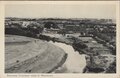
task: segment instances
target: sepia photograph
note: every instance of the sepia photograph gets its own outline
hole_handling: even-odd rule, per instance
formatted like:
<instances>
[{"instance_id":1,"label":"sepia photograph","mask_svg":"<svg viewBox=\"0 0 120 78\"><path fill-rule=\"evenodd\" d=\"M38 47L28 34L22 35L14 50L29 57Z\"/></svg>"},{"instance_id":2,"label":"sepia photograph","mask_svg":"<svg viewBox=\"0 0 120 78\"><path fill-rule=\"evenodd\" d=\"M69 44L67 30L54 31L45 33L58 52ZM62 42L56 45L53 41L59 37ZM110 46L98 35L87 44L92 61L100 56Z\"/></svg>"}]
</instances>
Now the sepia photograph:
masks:
<instances>
[{"instance_id":1,"label":"sepia photograph","mask_svg":"<svg viewBox=\"0 0 120 78\"><path fill-rule=\"evenodd\" d=\"M2 46L0 50L0 58L1 56L0 63L0 78L4 77L17 78L34 78L32 77L38 78L38 77L42 78L46 77L47 78L51 77L52 78L92 78L94 77L99 78L103 78L107 77L112 78L120 78L119 69L119 55L118 51L120 43L118 42L119 36L118 32L120 31L118 28L119 26L119 10L118 6L119 4L115 1L5 1L7 2L2 1L0 7L0 23L1 27L0 32L1 37L0 42Z\"/></svg>"},{"instance_id":2,"label":"sepia photograph","mask_svg":"<svg viewBox=\"0 0 120 78\"><path fill-rule=\"evenodd\" d=\"M75 5L69 4L65 5L59 4L61 5L51 4L17 4L9 4L5 5L5 17L4 21L5 29L5 73L116 73L116 6L111 4L98 4L100 5L92 4L87 4L89 5L81 4Z\"/></svg>"}]
</instances>

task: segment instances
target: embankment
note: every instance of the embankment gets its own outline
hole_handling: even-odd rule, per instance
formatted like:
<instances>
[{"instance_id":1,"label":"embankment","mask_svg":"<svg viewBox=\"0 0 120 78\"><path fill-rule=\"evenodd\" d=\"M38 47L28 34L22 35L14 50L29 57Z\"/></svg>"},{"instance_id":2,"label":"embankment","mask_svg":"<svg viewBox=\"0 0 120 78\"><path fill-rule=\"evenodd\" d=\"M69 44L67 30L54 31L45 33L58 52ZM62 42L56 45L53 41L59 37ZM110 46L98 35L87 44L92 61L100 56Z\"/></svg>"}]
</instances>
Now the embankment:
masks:
<instances>
[{"instance_id":1,"label":"embankment","mask_svg":"<svg viewBox=\"0 0 120 78\"><path fill-rule=\"evenodd\" d=\"M5 73L49 73L53 71L64 63L67 57L67 53L66 53L60 48L56 46L55 46L52 44L47 43L47 42L36 39L32 39L28 37L27 38L30 42L24 44L17 44L14 42L19 42L19 43L23 40L21 39L26 40L24 39L26 38L22 39L24 38L21 36L6 36L6 41L7 39L6 43L11 41L12 39L13 45L11 42L8 46L8 44L5 44ZM11 39L10 41L8 40ZM14 44L15 43L15 46Z\"/></svg>"}]
</instances>

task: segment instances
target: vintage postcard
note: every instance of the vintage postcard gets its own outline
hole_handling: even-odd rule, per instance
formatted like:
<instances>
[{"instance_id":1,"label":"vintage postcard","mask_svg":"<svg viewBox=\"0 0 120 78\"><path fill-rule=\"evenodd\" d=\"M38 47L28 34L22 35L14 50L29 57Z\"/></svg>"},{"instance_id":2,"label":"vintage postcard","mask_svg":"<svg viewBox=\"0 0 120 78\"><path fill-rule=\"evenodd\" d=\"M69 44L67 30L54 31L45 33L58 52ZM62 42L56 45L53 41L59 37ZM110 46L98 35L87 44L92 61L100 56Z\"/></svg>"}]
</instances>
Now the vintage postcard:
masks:
<instances>
[{"instance_id":1,"label":"vintage postcard","mask_svg":"<svg viewBox=\"0 0 120 78\"><path fill-rule=\"evenodd\" d=\"M103 78L107 77L112 78L120 78L119 59L119 21L120 23L119 14L119 1L1 1L0 6L0 36L0 41L1 45L0 54L1 59L0 60L0 78L45 78L43 77L52 78L90 78L96 77L99 78Z\"/></svg>"}]
</instances>

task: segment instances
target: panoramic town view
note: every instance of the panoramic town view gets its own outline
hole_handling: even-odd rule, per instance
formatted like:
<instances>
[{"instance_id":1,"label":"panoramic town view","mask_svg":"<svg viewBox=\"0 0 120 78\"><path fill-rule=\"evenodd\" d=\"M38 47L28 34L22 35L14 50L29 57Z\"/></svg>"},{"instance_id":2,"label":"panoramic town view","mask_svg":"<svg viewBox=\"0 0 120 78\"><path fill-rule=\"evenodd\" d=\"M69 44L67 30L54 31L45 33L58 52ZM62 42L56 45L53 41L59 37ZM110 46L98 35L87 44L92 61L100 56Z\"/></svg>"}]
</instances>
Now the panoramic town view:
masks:
<instances>
[{"instance_id":1,"label":"panoramic town view","mask_svg":"<svg viewBox=\"0 0 120 78\"><path fill-rule=\"evenodd\" d=\"M19 17L7 15L7 13L6 12L5 23L5 73L116 73L116 20L111 18L76 18L72 17L68 18L54 17L48 17L44 18L36 17L32 18L24 17ZM13 12L14 14L19 12L15 11L17 12ZM27 11L28 15L30 14Z\"/></svg>"}]
</instances>

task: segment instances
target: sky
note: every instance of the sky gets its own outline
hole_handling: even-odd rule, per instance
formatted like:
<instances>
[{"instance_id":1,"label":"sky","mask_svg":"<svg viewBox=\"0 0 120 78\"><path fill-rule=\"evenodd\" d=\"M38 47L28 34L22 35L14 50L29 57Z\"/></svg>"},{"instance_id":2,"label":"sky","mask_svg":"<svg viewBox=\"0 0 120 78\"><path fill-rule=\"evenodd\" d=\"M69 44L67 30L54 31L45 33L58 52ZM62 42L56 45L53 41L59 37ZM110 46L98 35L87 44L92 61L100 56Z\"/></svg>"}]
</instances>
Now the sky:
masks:
<instances>
[{"instance_id":1,"label":"sky","mask_svg":"<svg viewBox=\"0 0 120 78\"><path fill-rule=\"evenodd\" d=\"M96 4L92 5L94 4L84 5L86 4L81 5L83 4L77 5L79 4L75 5L73 5L69 4L71 5L53 4L16 4L18 5L14 4L9 5L11 4L5 6L5 17L13 17L28 18L99 18L114 19L116 18L116 9L115 5L109 4L110 5L102 4L98 4L98 5Z\"/></svg>"}]
</instances>

